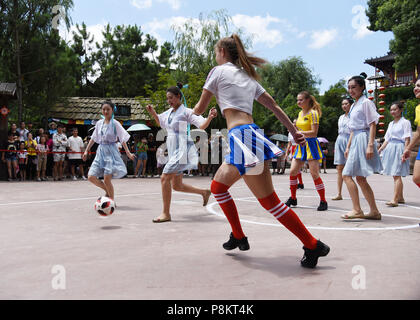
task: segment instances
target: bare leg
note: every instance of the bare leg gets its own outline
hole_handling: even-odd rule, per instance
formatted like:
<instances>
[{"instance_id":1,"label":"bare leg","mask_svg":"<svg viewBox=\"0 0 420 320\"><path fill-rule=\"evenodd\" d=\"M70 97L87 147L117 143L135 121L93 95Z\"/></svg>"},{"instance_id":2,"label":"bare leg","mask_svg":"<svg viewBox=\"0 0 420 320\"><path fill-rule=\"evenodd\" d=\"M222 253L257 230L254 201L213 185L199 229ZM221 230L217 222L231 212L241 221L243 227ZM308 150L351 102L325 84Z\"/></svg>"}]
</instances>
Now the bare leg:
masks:
<instances>
[{"instance_id":1,"label":"bare leg","mask_svg":"<svg viewBox=\"0 0 420 320\"><path fill-rule=\"evenodd\" d=\"M413 182L418 185L420 185L420 161L418 160L416 160L414 166L413 178Z\"/></svg>"},{"instance_id":2,"label":"bare leg","mask_svg":"<svg viewBox=\"0 0 420 320\"><path fill-rule=\"evenodd\" d=\"M332 200L341 200L342 198L342 194L343 178L342 174L344 167L343 165L338 165L337 168L337 185L338 193L336 197Z\"/></svg>"},{"instance_id":3,"label":"bare leg","mask_svg":"<svg viewBox=\"0 0 420 320\"><path fill-rule=\"evenodd\" d=\"M91 183L100 188L104 190L105 191L107 196L109 196L106 185L100 180L97 177L93 176L89 176L88 179Z\"/></svg>"},{"instance_id":4,"label":"bare leg","mask_svg":"<svg viewBox=\"0 0 420 320\"><path fill-rule=\"evenodd\" d=\"M348 176L343 176L344 182L345 182L351 198L353 207L352 213L351 211L348 215L348 216L357 215L363 215L363 212L360 205L360 199L359 197L358 188L352 177Z\"/></svg>"},{"instance_id":5,"label":"bare leg","mask_svg":"<svg viewBox=\"0 0 420 320\"><path fill-rule=\"evenodd\" d=\"M211 191L207 189L200 189L184 183L182 175L176 175L172 177L172 185L174 190L180 192L196 194L198 194L202 195L203 199L203 206L206 206L211 195Z\"/></svg>"},{"instance_id":6,"label":"bare leg","mask_svg":"<svg viewBox=\"0 0 420 320\"><path fill-rule=\"evenodd\" d=\"M175 175L171 174L163 174L161 177L161 187L162 191L163 207L163 211L161 215L154 220L155 222L162 221L166 221L171 219L170 211L170 207L172 195L172 188L171 183L172 177Z\"/></svg>"},{"instance_id":7,"label":"bare leg","mask_svg":"<svg viewBox=\"0 0 420 320\"><path fill-rule=\"evenodd\" d=\"M105 175L104 178L104 185L105 185L108 197L112 199L113 200L115 200L114 193L114 188L112 182L112 175Z\"/></svg>"},{"instance_id":8,"label":"bare leg","mask_svg":"<svg viewBox=\"0 0 420 320\"><path fill-rule=\"evenodd\" d=\"M362 192L368 203L370 208L369 216L379 216L380 218L380 213L377 207L374 194L373 191L370 186L365 177L357 177L356 176L357 182L361 188Z\"/></svg>"}]
</instances>

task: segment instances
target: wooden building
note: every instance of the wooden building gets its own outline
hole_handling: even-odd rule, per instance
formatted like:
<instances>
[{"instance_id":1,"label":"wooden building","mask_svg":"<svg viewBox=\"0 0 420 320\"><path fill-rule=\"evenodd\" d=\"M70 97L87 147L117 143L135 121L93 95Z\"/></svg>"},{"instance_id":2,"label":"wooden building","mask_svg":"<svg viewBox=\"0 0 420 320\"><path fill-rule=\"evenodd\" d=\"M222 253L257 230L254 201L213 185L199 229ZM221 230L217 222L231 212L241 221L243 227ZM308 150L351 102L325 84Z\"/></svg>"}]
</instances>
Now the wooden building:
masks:
<instances>
[{"instance_id":1,"label":"wooden building","mask_svg":"<svg viewBox=\"0 0 420 320\"><path fill-rule=\"evenodd\" d=\"M83 97L70 97L65 99L60 103L56 104L49 112L50 116L48 120L50 122L62 123L68 127L78 127L80 136L87 134L88 129L95 125L97 121L101 119L101 104L106 100L112 101L116 106L115 119L119 121L126 128L132 125L142 123L151 127L155 126L154 121L152 121L145 107L151 101L145 100L147 99L140 100L132 98L113 98Z\"/></svg>"},{"instance_id":2,"label":"wooden building","mask_svg":"<svg viewBox=\"0 0 420 320\"><path fill-rule=\"evenodd\" d=\"M411 70L408 70L404 72L400 72L395 70L394 66L396 54L390 52L386 56L367 59L365 63L375 68L375 76L367 79L373 81L377 80L380 82L380 86L387 87L396 87L407 86L411 85L416 81L420 67L420 62L413 66ZM379 75L381 71L384 75Z\"/></svg>"}]
</instances>

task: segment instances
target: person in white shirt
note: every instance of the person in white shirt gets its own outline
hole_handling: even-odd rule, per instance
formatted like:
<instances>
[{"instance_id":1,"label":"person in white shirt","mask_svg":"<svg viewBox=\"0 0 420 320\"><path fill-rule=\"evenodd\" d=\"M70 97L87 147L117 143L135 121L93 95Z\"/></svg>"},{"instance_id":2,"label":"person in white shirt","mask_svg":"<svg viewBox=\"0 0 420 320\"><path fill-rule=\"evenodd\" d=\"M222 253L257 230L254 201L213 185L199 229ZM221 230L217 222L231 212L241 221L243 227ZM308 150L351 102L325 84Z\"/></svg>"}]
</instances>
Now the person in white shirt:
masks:
<instances>
[{"instance_id":1,"label":"person in white shirt","mask_svg":"<svg viewBox=\"0 0 420 320\"><path fill-rule=\"evenodd\" d=\"M390 108L390 112L394 119L389 125L385 137L385 141L378 151L381 155L382 151L382 161L384 169L382 173L388 176L392 176L394 179L394 195L393 200L386 203L389 207L397 207L399 203L405 203L403 195L403 182L401 177L405 177L410 175L410 165L408 161L402 162L401 159L405 148L410 144L412 133L411 122L404 118L402 115L404 108L404 102L394 102Z\"/></svg>"},{"instance_id":2,"label":"person in white shirt","mask_svg":"<svg viewBox=\"0 0 420 320\"><path fill-rule=\"evenodd\" d=\"M335 143L334 154L334 165L336 165L337 173L337 181L338 195L331 200L337 201L343 200L342 194L343 178L342 173L346 162L345 153L350 135L350 130L348 126L350 120L349 113L351 107L354 102L351 98L347 98L342 101L342 108L345 114L341 115L338 121L338 135L337 139Z\"/></svg>"},{"instance_id":3,"label":"person in white shirt","mask_svg":"<svg viewBox=\"0 0 420 320\"><path fill-rule=\"evenodd\" d=\"M83 180L87 180L84 174L84 168L82 160L82 154L84 151L84 144L82 138L78 136L78 128L73 128L72 132L72 136L68 138L68 147L70 152L68 156L70 164L72 179L77 182L77 179L75 169L77 167L79 167L79 172Z\"/></svg>"},{"instance_id":4,"label":"person in white shirt","mask_svg":"<svg viewBox=\"0 0 420 320\"><path fill-rule=\"evenodd\" d=\"M54 156L53 154L54 162L53 175L54 181L61 181L63 178L63 166L65 158L66 149L68 141L67 136L63 132L64 125L59 124L57 132L53 136L53 150Z\"/></svg>"},{"instance_id":5,"label":"person in white shirt","mask_svg":"<svg viewBox=\"0 0 420 320\"><path fill-rule=\"evenodd\" d=\"M352 200L353 211L341 217L346 220L351 219L360 219L381 220L381 215L376 204L374 193L367 180L367 177L374 174L382 171L382 164L378 152L375 138L377 125L379 121L379 114L377 113L375 104L364 95L366 88L366 81L367 75L363 73L359 76L352 77L348 82L348 91L350 95L355 101L351 108L349 113L350 119L348 127L351 133L345 154L347 159L343 172L343 177ZM369 214L365 215L362 210L357 186L353 179L354 176L369 205L370 210Z\"/></svg>"},{"instance_id":6,"label":"person in white shirt","mask_svg":"<svg viewBox=\"0 0 420 320\"><path fill-rule=\"evenodd\" d=\"M301 240L304 245L304 256L301 260L301 267L315 268L319 257L326 256L330 250L328 246L314 238L302 223L293 210L281 202L274 190L270 168L270 160L281 155L282 151L267 138L259 127L254 123L252 115L254 100L259 102L268 109L272 111L291 133L297 143L303 145L305 141L303 134L297 131L288 117L272 98L258 82L259 76L255 68L263 66L267 61L247 53L240 38L237 34L219 40L215 47L216 61L218 65L210 73L204 86L200 100L193 110L196 115L204 114L214 95L222 113L226 120L229 131L228 138L231 152L225 157L225 161L219 168L211 184L211 190L228 220L232 229L229 240L222 245L225 250L233 250L237 248L243 252L250 249L247 237L243 233L237 209L229 190L234 183L243 178L245 182L263 207L276 219Z\"/></svg>"}]
</instances>

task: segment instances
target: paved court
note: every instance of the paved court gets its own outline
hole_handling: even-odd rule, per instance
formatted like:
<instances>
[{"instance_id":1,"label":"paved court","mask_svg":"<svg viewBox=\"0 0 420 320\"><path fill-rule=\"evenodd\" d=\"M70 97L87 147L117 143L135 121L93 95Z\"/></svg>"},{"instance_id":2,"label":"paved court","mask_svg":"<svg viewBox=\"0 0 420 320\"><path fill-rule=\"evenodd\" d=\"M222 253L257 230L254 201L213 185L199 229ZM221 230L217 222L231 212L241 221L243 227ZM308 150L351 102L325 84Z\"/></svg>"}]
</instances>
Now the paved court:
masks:
<instances>
[{"instance_id":1,"label":"paved court","mask_svg":"<svg viewBox=\"0 0 420 320\"><path fill-rule=\"evenodd\" d=\"M301 243L266 212L260 206L241 180L231 191L236 201L252 250L245 252L226 252L222 247L230 232L228 223L212 196L207 208L202 207L201 197L174 192L172 206L173 222L159 225L151 222L162 209L159 179L126 179L115 181L118 209L110 218L101 218L93 211L93 203L102 193L89 183L81 181L51 182L0 183L0 299L141 299L146 300L247 299L420 299L420 191L411 181L411 176L404 179L406 204L396 208L387 208L384 203L392 198L393 178L376 175L369 179L376 193L383 221L342 221L339 216L352 208L346 189L345 200L338 202L329 201L330 211L321 213L316 211L319 199L309 174L304 174L305 189L297 191L299 204L296 211L313 234L331 247L330 255L321 259L315 270L302 269L299 262L303 254ZM279 196L285 202L289 195L288 176L275 175L274 182ZM328 174L322 174L329 199L336 194L335 170L330 169ZM185 178L187 183L203 187L210 187L210 179L206 177ZM363 199L363 207L368 207Z\"/></svg>"}]
</instances>

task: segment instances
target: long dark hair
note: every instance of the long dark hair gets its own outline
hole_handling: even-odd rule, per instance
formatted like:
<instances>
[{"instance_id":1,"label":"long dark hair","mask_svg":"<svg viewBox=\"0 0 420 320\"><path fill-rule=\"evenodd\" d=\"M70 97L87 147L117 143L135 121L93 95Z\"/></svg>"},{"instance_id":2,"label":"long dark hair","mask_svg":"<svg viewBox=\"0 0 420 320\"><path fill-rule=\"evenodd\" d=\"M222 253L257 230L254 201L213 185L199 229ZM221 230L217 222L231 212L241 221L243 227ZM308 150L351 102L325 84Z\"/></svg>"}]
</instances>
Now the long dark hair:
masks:
<instances>
[{"instance_id":1,"label":"long dark hair","mask_svg":"<svg viewBox=\"0 0 420 320\"><path fill-rule=\"evenodd\" d=\"M243 44L241 40L237 34L234 34L230 37L220 39L216 45L217 48L222 48L226 50L235 65L237 65L245 70L249 76L257 80L261 79L254 67L260 67L267 63L267 61L261 58L253 56L246 51Z\"/></svg>"}]
</instances>

